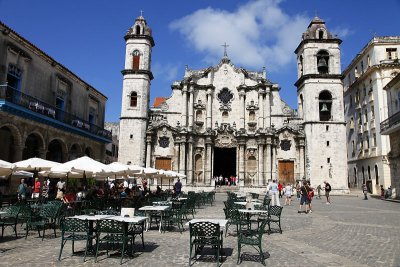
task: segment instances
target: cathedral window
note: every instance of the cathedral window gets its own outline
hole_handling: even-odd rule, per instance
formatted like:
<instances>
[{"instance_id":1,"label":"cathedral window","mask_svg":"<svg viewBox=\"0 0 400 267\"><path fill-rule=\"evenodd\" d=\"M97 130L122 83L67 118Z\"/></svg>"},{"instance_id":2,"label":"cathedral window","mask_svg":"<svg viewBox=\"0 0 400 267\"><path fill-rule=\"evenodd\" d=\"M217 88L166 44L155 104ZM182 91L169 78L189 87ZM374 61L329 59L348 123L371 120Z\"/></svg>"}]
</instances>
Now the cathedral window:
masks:
<instances>
[{"instance_id":1,"label":"cathedral window","mask_svg":"<svg viewBox=\"0 0 400 267\"><path fill-rule=\"evenodd\" d=\"M227 123L227 121L229 117L229 113L227 111L223 111L225 112L222 112L222 121L223 123Z\"/></svg>"},{"instance_id":2,"label":"cathedral window","mask_svg":"<svg viewBox=\"0 0 400 267\"><path fill-rule=\"evenodd\" d=\"M329 54L327 51L323 50L317 53L317 65L318 73L321 74L328 74L329 72Z\"/></svg>"},{"instance_id":3,"label":"cathedral window","mask_svg":"<svg viewBox=\"0 0 400 267\"><path fill-rule=\"evenodd\" d=\"M320 93L319 98L319 113L320 121L327 121L331 119L332 105L332 96L328 91L324 91Z\"/></svg>"},{"instance_id":4,"label":"cathedral window","mask_svg":"<svg viewBox=\"0 0 400 267\"><path fill-rule=\"evenodd\" d=\"M141 27L138 25L136 25L135 29L135 33L136 35L140 35L141 31Z\"/></svg>"},{"instance_id":5,"label":"cathedral window","mask_svg":"<svg viewBox=\"0 0 400 267\"><path fill-rule=\"evenodd\" d=\"M130 106L133 107L137 107L137 94L136 92L132 92L130 96Z\"/></svg>"},{"instance_id":6,"label":"cathedral window","mask_svg":"<svg viewBox=\"0 0 400 267\"><path fill-rule=\"evenodd\" d=\"M319 30L318 33L318 39L324 39L324 31L323 30Z\"/></svg>"},{"instance_id":7,"label":"cathedral window","mask_svg":"<svg viewBox=\"0 0 400 267\"><path fill-rule=\"evenodd\" d=\"M378 168L376 164L374 168L375 174L375 180L377 186L379 183L379 179Z\"/></svg>"},{"instance_id":8,"label":"cathedral window","mask_svg":"<svg viewBox=\"0 0 400 267\"><path fill-rule=\"evenodd\" d=\"M386 49L387 59L389 60L393 60L398 58L397 55L397 48L388 48Z\"/></svg>"},{"instance_id":9,"label":"cathedral window","mask_svg":"<svg viewBox=\"0 0 400 267\"><path fill-rule=\"evenodd\" d=\"M223 88L217 95L218 99L225 105L229 103L232 99L233 98L233 94L226 88Z\"/></svg>"},{"instance_id":10,"label":"cathedral window","mask_svg":"<svg viewBox=\"0 0 400 267\"><path fill-rule=\"evenodd\" d=\"M140 56L140 52L138 50L134 50L136 51L133 51L132 56L133 56L132 63L132 69L135 70L139 70Z\"/></svg>"},{"instance_id":11,"label":"cathedral window","mask_svg":"<svg viewBox=\"0 0 400 267\"><path fill-rule=\"evenodd\" d=\"M254 111L250 111L249 114L249 120L253 122L254 120L255 122L255 112Z\"/></svg>"}]
</instances>

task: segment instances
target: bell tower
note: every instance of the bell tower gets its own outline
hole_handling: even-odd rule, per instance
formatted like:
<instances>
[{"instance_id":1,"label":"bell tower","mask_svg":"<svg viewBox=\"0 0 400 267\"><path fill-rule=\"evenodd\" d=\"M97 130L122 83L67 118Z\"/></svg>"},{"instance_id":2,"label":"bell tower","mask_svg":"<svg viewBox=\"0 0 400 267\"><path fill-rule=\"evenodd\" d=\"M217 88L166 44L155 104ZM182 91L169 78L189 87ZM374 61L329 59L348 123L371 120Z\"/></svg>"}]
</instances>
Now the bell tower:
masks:
<instances>
[{"instance_id":1,"label":"bell tower","mask_svg":"<svg viewBox=\"0 0 400 267\"><path fill-rule=\"evenodd\" d=\"M343 85L341 81L340 48L341 40L329 32L322 19L315 17L310 23L307 29L302 35L302 39L296 50L298 70L298 79L295 84L297 89L299 115L303 120L303 124L306 137L306 157L305 178L310 180L311 184L316 186L326 180L331 184L333 192L348 193L347 177L346 126L344 118Z\"/></svg>"},{"instance_id":2,"label":"bell tower","mask_svg":"<svg viewBox=\"0 0 400 267\"><path fill-rule=\"evenodd\" d=\"M118 160L123 163L130 163L144 166L145 162L145 142L149 111L150 89L150 84L153 77L151 70L151 58L152 48L155 44L153 39L151 30L143 16L141 14L135 21L134 25L128 29L127 33L124 38L126 42L125 67L122 71L123 79L122 101L120 122L119 153Z\"/></svg>"}]
</instances>

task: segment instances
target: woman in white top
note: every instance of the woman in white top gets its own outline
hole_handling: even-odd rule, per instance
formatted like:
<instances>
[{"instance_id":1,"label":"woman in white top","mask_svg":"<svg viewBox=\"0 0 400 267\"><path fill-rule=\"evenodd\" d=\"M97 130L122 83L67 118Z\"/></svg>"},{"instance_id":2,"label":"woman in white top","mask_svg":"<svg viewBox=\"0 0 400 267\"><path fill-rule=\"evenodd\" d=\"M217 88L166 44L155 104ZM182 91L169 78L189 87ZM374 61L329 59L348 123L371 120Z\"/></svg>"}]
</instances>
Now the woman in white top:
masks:
<instances>
[{"instance_id":1,"label":"woman in white top","mask_svg":"<svg viewBox=\"0 0 400 267\"><path fill-rule=\"evenodd\" d=\"M284 188L285 201L285 205L291 205L292 188L291 184L289 182Z\"/></svg>"}]
</instances>

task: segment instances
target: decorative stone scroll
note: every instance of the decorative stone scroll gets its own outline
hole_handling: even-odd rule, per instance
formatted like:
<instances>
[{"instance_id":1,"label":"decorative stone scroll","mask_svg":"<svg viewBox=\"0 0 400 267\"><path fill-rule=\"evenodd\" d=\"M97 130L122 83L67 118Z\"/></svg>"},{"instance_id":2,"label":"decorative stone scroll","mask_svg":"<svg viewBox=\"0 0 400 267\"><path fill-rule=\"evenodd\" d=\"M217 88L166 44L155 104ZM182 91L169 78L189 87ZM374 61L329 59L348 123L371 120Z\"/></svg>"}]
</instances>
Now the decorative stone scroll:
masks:
<instances>
[{"instance_id":1,"label":"decorative stone scroll","mask_svg":"<svg viewBox=\"0 0 400 267\"><path fill-rule=\"evenodd\" d=\"M170 144L169 138L167 136L163 136L159 138L158 143L159 141L159 146L163 148L165 148L169 147L169 142Z\"/></svg>"},{"instance_id":2,"label":"decorative stone scroll","mask_svg":"<svg viewBox=\"0 0 400 267\"><path fill-rule=\"evenodd\" d=\"M235 138L231 135L227 134L219 134L215 140L215 147L224 148L230 148L237 147L237 142Z\"/></svg>"}]
</instances>

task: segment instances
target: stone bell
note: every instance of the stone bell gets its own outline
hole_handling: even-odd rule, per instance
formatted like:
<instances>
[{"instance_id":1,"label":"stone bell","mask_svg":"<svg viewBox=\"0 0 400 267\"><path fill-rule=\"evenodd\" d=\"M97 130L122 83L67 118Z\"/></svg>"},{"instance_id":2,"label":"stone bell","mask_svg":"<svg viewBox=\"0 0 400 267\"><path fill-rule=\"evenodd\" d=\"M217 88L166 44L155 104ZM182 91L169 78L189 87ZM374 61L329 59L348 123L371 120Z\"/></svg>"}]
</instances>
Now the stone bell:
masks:
<instances>
[{"instance_id":1,"label":"stone bell","mask_svg":"<svg viewBox=\"0 0 400 267\"><path fill-rule=\"evenodd\" d=\"M328 71L328 66L326 61L325 58L320 58L318 62L318 66L317 64L318 70L320 72L327 73Z\"/></svg>"},{"instance_id":2,"label":"stone bell","mask_svg":"<svg viewBox=\"0 0 400 267\"><path fill-rule=\"evenodd\" d=\"M327 107L326 103L323 103L321 110L321 112L328 112L329 111Z\"/></svg>"}]
</instances>

